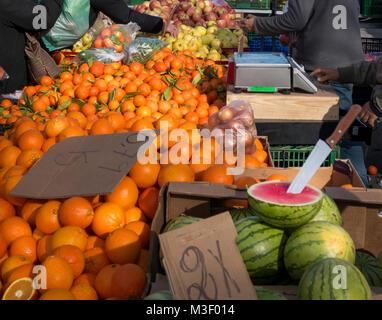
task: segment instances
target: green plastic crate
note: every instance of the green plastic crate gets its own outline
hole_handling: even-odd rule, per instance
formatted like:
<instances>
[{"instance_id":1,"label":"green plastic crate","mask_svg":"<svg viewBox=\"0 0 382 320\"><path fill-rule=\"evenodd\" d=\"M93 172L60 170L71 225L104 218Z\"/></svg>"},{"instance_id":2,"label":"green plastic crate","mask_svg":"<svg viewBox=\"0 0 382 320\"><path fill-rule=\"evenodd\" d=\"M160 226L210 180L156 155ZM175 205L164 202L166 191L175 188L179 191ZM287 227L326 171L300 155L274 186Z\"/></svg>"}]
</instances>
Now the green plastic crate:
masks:
<instances>
[{"instance_id":1,"label":"green plastic crate","mask_svg":"<svg viewBox=\"0 0 382 320\"><path fill-rule=\"evenodd\" d=\"M270 150L273 161L275 167L281 168L296 167L302 167L315 146L271 146ZM328 167L334 164L335 160L340 158L340 149L337 145L323 164L323 167Z\"/></svg>"},{"instance_id":2,"label":"green plastic crate","mask_svg":"<svg viewBox=\"0 0 382 320\"><path fill-rule=\"evenodd\" d=\"M270 10L271 8L271 0L262 0L244 1L228 0L227 2L232 9L244 9L263 10Z\"/></svg>"},{"instance_id":3,"label":"green plastic crate","mask_svg":"<svg viewBox=\"0 0 382 320\"><path fill-rule=\"evenodd\" d=\"M129 6L133 6L137 5L145 3L144 2L144 0L124 0L126 4L127 3Z\"/></svg>"},{"instance_id":4,"label":"green plastic crate","mask_svg":"<svg viewBox=\"0 0 382 320\"><path fill-rule=\"evenodd\" d=\"M366 17L371 17L382 16L382 0L362 0L361 3L361 14Z\"/></svg>"}]
</instances>

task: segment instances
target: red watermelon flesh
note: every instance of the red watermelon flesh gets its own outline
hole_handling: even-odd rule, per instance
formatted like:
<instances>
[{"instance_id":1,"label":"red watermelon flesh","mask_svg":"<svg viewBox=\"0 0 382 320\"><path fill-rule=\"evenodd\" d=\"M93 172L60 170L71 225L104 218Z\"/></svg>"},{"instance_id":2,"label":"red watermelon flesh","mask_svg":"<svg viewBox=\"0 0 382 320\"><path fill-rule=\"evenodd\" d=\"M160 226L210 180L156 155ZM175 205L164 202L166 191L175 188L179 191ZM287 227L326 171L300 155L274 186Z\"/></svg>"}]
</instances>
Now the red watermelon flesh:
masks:
<instances>
[{"instance_id":1,"label":"red watermelon flesh","mask_svg":"<svg viewBox=\"0 0 382 320\"><path fill-rule=\"evenodd\" d=\"M256 185L256 188L252 188L252 195L257 198L267 202L282 205L304 205L313 202L317 201L317 199L321 197L321 194L316 190L308 186L299 194L286 193L291 183L287 182L276 182L274 183L265 183Z\"/></svg>"}]
</instances>

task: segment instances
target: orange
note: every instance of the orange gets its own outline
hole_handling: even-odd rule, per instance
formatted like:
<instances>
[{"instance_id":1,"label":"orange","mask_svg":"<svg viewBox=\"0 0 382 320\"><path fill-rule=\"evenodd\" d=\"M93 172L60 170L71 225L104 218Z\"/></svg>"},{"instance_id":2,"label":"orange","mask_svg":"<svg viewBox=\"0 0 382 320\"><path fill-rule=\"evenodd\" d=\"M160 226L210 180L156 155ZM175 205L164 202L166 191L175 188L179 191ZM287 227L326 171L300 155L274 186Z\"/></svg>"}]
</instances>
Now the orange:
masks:
<instances>
[{"instance_id":1,"label":"orange","mask_svg":"<svg viewBox=\"0 0 382 320\"><path fill-rule=\"evenodd\" d=\"M7 281L5 284L5 288L15 281L22 278L27 277L33 278L34 276L33 270L34 266L32 263L28 263L20 266L10 272L7 277Z\"/></svg>"},{"instance_id":2,"label":"orange","mask_svg":"<svg viewBox=\"0 0 382 320\"><path fill-rule=\"evenodd\" d=\"M146 275L143 269L137 265L133 264L128 264L121 266L117 269L112 278L112 285L111 283L112 291L112 296L117 298L124 299L141 299L147 282Z\"/></svg>"},{"instance_id":3,"label":"orange","mask_svg":"<svg viewBox=\"0 0 382 320\"><path fill-rule=\"evenodd\" d=\"M22 255L26 257L33 263L37 260L37 243L35 239L31 236L24 236L18 238L11 243L9 247L9 256L20 255Z\"/></svg>"},{"instance_id":4,"label":"orange","mask_svg":"<svg viewBox=\"0 0 382 320\"><path fill-rule=\"evenodd\" d=\"M371 164L368 168L368 174L371 175L375 175L379 172L378 171L377 167L376 167L372 165Z\"/></svg>"},{"instance_id":5,"label":"orange","mask_svg":"<svg viewBox=\"0 0 382 320\"><path fill-rule=\"evenodd\" d=\"M98 300L98 295L95 289L91 286L85 283L81 283L83 284L74 285L70 290L71 293L75 296L76 300Z\"/></svg>"},{"instance_id":6,"label":"orange","mask_svg":"<svg viewBox=\"0 0 382 320\"><path fill-rule=\"evenodd\" d=\"M86 116L90 115L94 115L96 112L96 108L94 104L86 103L86 105L85 103L81 109L81 112Z\"/></svg>"},{"instance_id":7,"label":"orange","mask_svg":"<svg viewBox=\"0 0 382 320\"><path fill-rule=\"evenodd\" d=\"M123 210L120 206L111 202L107 202L96 208L95 213L92 224L92 229L95 234L103 239L105 239L108 234L119 228L123 227L125 223Z\"/></svg>"},{"instance_id":8,"label":"orange","mask_svg":"<svg viewBox=\"0 0 382 320\"><path fill-rule=\"evenodd\" d=\"M48 201L37 210L35 222L38 229L45 234L51 234L58 230L60 227L58 216L58 212L61 205L61 202L53 200Z\"/></svg>"},{"instance_id":9,"label":"orange","mask_svg":"<svg viewBox=\"0 0 382 320\"><path fill-rule=\"evenodd\" d=\"M47 139L46 139L42 147L42 150L45 154L55 143L56 145L56 139L54 138L49 138Z\"/></svg>"},{"instance_id":10,"label":"orange","mask_svg":"<svg viewBox=\"0 0 382 320\"><path fill-rule=\"evenodd\" d=\"M270 176L265 180L268 181L290 181L288 180L290 179L285 176L281 174L274 174Z\"/></svg>"},{"instance_id":11,"label":"orange","mask_svg":"<svg viewBox=\"0 0 382 320\"><path fill-rule=\"evenodd\" d=\"M155 185L159 174L160 169L160 165L158 164L141 164L138 160L130 170L129 175L134 181L137 185L140 188L144 189L152 186Z\"/></svg>"},{"instance_id":12,"label":"orange","mask_svg":"<svg viewBox=\"0 0 382 320\"><path fill-rule=\"evenodd\" d=\"M41 232L38 228L35 228L33 231L32 235L35 240L38 241L44 237L45 235L45 234Z\"/></svg>"},{"instance_id":13,"label":"orange","mask_svg":"<svg viewBox=\"0 0 382 320\"><path fill-rule=\"evenodd\" d=\"M53 255L64 259L69 263L72 268L74 276L74 278L78 277L84 271L85 267L85 258L84 254L78 247L70 245L65 245L58 248L57 248L53 251Z\"/></svg>"},{"instance_id":14,"label":"orange","mask_svg":"<svg viewBox=\"0 0 382 320\"><path fill-rule=\"evenodd\" d=\"M241 188L247 188L254 184L259 183L261 182L257 179L248 176L244 176L237 179L234 184L238 187Z\"/></svg>"},{"instance_id":15,"label":"orange","mask_svg":"<svg viewBox=\"0 0 382 320\"><path fill-rule=\"evenodd\" d=\"M41 262L45 260L48 256L52 254L53 251L51 245L51 240L52 236L51 235L47 235L45 236L37 242L37 256L39 261Z\"/></svg>"},{"instance_id":16,"label":"orange","mask_svg":"<svg viewBox=\"0 0 382 320\"><path fill-rule=\"evenodd\" d=\"M127 224L131 222L137 221L141 221L146 222L146 220L145 216L140 208L136 207L133 207L125 211L125 223Z\"/></svg>"},{"instance_id":17,"label":"orange","mask_svg":"<svg viewBox=\"0 0 382 320\"><path fill-rule=\"evenodd\" d=\"M223 165L213 165L205 171L203 172L202 177L202 181L205 181L211 183L221 183L229 185L232 185L234 180L233 181L233 176L227 173L227 167Z\"/></svg>"},{"instance_id":18,"label":"orange","mask_svg":"<svg viewBox=\"0 0 382 320\"><path fill-rule=\"evenodd\" d=\"M107 266L106 266L100 270L100 271L97 275L95 281L95 287L99 295L104 299L110 298L113 297L112 286L112 280L115 273L119 268L121 266L116 264L112 264Z\"/></svg>"},{"instance_id":19,"label":"orange","mask_svg":"<svg viewBox=\"0 0 382 320\"><path fill-rule=\"evenodd\" d=\"M134 132L145 130L154 130L154 126L153 125L150 121L142 119L138 119L140 120L135 121L130 128L129 131Z\"/></svg>"},{"instance_id":20,"label":"orange","mask_svg":"<svg viewBox=\"0 0 382 320\"><path fill-rule=\"evenodd\" d=\"M8 178L5 182L4 187L4 196L7 201L16 206L20 207L25 203L26 199L24 198L22 198L11 196L9 194L22 178L21 174L16 176L12 176Z\"/></svg>"},{"instance_id":21,"label":"orange","mask_svg":"<svg viewBox=\"0 0 382 320\"><path fill-rule=\"evenodd\" d=\"M262 150L257 150L254 155L254 157L257 161L261 163L265 163L268 159L268 153L266 151Z\"/></svg>"},{"instance_id":22,"label":"orange","mask_svg":"<svg viewBox=\"0 0 382 320\"><path fill-rule=\"evenodd\" d=\"M117 187L116 187L112 193L106 196L106 201L114 203L118 205L123 209L128 209L132 207L137 203L139 190L137 186L133 179L129 177L124 177Z\"/></svg>"},{"instance_id":23,"label":"orange","mask_svg":"<svg viewBox=\"0 0 382 320\"><path fill-rule=\"evenodd\" d=\"M0 199L0 223L4 220L9 217L15 216L16 215L16 211L13 205L9 202L1 198Z\"/></svg>"},{"instance_id":24,"label":"orange","mask_svg":"<svg viewBox=\"0 0 382 320\"><path fill-rule=\"evenodd\" d=\"M351 184L345 184L340 187L342 188L353 188L353 185Z\"/></svg>"},{"instance_id":25,"label":"orange","mask_svg":"<svg viewBox=\"0 0 382 320\"><path fill-rule=\"evenodd\" d=\"M139 257L137 263L144 271L146 273L148 272L149 256L149 251L145 249L141 249Z\"/></svg>"},{"instance_id":26,"label":"orange","mask_svg":"<svg viewBox=\"0 0 382 320\"><path fill-rule=\"evenodd\" d=\"M139 75L144 70L144 66L141 64L137 62L133 62L130 66L130 70L136 75Z\"/></svg>"},{"instance_id":27,"label":"orange","mask_svg":"<svg viewBox=\"0 0 382 320\"><path fill-rule=\"evenodd\" d=\"M16 165L16 162L18 157L21 153L21 151L18 147L14 146L10 146L6 147L0 151L0 166L1 168L8 167L12 167Z\"/></svg>"},{"instance_id":28,"label":"orange","mask_svg":"<svg viewBox=\"0 0 382 320\"><path fill-rule=\"evenodd\" d=\"M80 197L72 197L72 198L65 200L62 204L59 209L58 215L60 223L60 225L65 226L78 226L84 229L90 225L93 219L94 213L92 206L90 202L84 198Z\"/></svg>"},{"instance_id":29,"label":"orange","mask_svg":"<svg viewBox=\"0 0 382 320\"><path fill-rule=\"evenodd\" d=\"M27 169L31 168L43 155L43 153L41 150L33 149L29 149L21 152L16 161L16 164L23 167Z\"/></svg>"},{"instance_id":30,"label":"orange","mask_svg":"<svg viewBox=\"0 0 382 320\"><path fill-rule=\"evenodd\" d=\"M4 261L1 266L1 277L4 282L7 282L9 277L13 271L20 267L21 266L33 263L29 259L23 255L13 255L4 260Z\"/></svg>"},{"instance_id":31,"label":"orange","mask_svg":"<svg viewBox=\"0 0 382 320\"><path fill-rule=\"evenodd\" d=\"M101 269L110 264L110 262L103 248L96 247L96 248L91 249L86 251L84 255L85 255L85 272L88 273L97 274Z\"/></svg>"},{"instance_id":32,"label":"orange","mask_svg":"<svg viewBox=\"0 0 382 320\"><path fill-rule=\"evenodd\" d=\"M105 244L105 252L107 256L112 263L120 264L133 263L138 259L139 253L141 249L141 242L139 236L135 232L128 230L124 228L120 228L110 233L106 239Z\"/></svg>"},{"instance_id":33,"label":"orange","mask_svg":"<svg viewBox=\"0 0 382 320\"><path fill-rule=\"evenodd\" d=\"M3 236L0 233L0 258L2 258L7 252L7 243Z\"/></svg>"},{"instance_id":34,"label":"orange","mask_svg":"<svg viewBox=\"0 0 382 320\"><path fill-rule=\"evenodd\" d=\"M58 137L58 142L61 142L68 138L73 137L79 136L83 136L84 134L84 132L80 127L76 126L70 126L63 130Z\"/></svg>"},{"instance_id":35,"label":"orange","mask_svg":"<svg viewBox=\"0 0 382 320\"><path fill-rule=\"evenodd\" d=\"M95 121L92 126L90 132L91 135L114 134L114 130L111 124L108 120L104 119L100 119L96 121Z\"/></svg>"},{"instance_id":36,"label":"orange","mask_svg":"<svg viewBox=\"0 0 382 320\"><path fill-rule=\"evenodd\" d=\"M87 120L84 114L78 111L72 111L67 114L67 117L70 118L74 119L78 121L81 128L84 129L85 129L87 122Z\"/></svg>"},{"instance_id":37,"label":"orange","mask_svg":"<svg viewBox=\"0 0 382 320\"><path fill-rule=\"evenodd\" d=\"M81 228L77 226L66 226L57 230L53 235L51 240L52 250L53 250L64 245L72 245L76 246L82 250L80 251L85 251L86 246L87 242L87 235L85 231Z\"/></svg>"},{"instance_id":38,"label":"orange","mask_svg":"<svg viewBox=\"0 0 382 320\"><path fill-rule=\"evenodd\" d=\"M108 120L112 127L114 131L116 131L120 129L124 129L125 125L125 121L124 116L119 113L115 112L107 115L106 119Z\"/></svg>"},{"instance_id":39,"label":"orange","mask_svg":"<svg viewBox=\"0 0 382 320\"><path fill-rule=\"evenodd\" d=\"M159 187L161 187L167 183L170 182L193 182L195 179L194 173L190 167L186 165L182 164L171 164L169 165L161 168L158 178L158 183Z\"/></svg>"},{"instance_id":40,"label":"orange","mask_svg":"<svg viewBox=\"0 0 382 320\"><path fill-rule=\"evenodd\" d=\"M151 187L144 190L139 197L138 203L139 207L147 218L152 219L154 218L158 205L159 194L159 190L155 187Z\"/></svg>"},{"instance_id":41,"label":"orange","mask_svg":"<svg viewBox=\"0 0 382 320\"><path fill-rule=\"evenodd\" d=\"M61 132L69 126L67 119L61 117L57 117L50 120L46 123L45 130L45 134L49 137L54 137L58 136Z\"/></svg>"},{"instance_id":42,"label":"orange","mask_svg":"<svg viewBox=\"0 0 382 320\"><path fill-rule=\"evenodd\" d=\"M97 236L89 236L87 240L87 245L86 250L89 250L95 248L104 248L104 240L100 238Z\"/></svg>"},{"instance_id":43,"label":"orange","mask_svg":"<svg viewBox=\"0 0 382 320\"><path fill-rule=\"evenodd\" d=\"M146 102L146 98L143 95L139 94L135 96L133 100L134 104L136 107L140 107L145 106L147 101Z\"/></svg>"},{"instance_id":44,"label":"orange","mask_svg":"<svg viewBox=\"0 0 382 320\"><path fill-rule=\"evenodd\" d=\"M68 290L63 289L59 288L54 288L56 289L51 289L46 292L43 294L41 296L39 300L56 300L54 301L61 300L76 300L75 296Z\"/></svg>"},{"instance_id":45,"label":"orange","mask_svg":"<svg viewBox=\"0 0 382 320\"><path fill-rule=\"evenodd\" d=\"M94 76L99 77L104 74L104 65L103 63L99 61L94 61L90 69L90 71Z\"/></svg>"},{"instance_id":46,"label":"orange","mask_svg":"<svg viewBox=\"0 0 382 320\"><path fill-rule=\"evenodd\" d=\"M136 222L131 222L127 224L126 224L125 228L134 232L138 235L141 241L142 248L148 249L150 241L150 227L145 222L141 221L134 221Z\"/></svg>"},{"instance_id":47,"label":"orange","mask_svg":"<svg viewBox=\"0 0 382 320\"><path fill-rule=\"evenodd\" d=\"M18 142L18 145L21 150L34 149L40 150L44 142L44 138L40 131L34 130L29 130L27 131L21 135L17 142Z\"/></svg>"},{"instance_id":48,"label":"orange","mask_svg":"<svg viewBox=\"0 0 382 320\"><path fill-rule=\"evenodd\" d=\"M7 139L4 139L0 141L0 151L1 151L5 148L11 146L13 146L13 142Z\"/></svg>"},{"instance_id":49,"label":"orange","mask_svg":"<svg viewBox=\"0 0 382 320\"><path fill-rule=\"evenodd\" d=\"M88 273L84 273L82 274L74 280L73 285L76 285L84 283L89 285L95 288L95 284L96 274Z\"/></svg>"},{"instance_id":50,"label":"orange","mask_svg":"<svg viewBox=\"0 0 382 320\"><path fill-rule=\"evenodd\" d=\"M13 241L17 239L18 238L25 236L32 236L32 231L28 223L23 219L17 216L13 216L7 218L0 223L0 232L3 236L8 245Z\"/></svg>"},{"instance_id":51,"label":"orange","mask_svg":"<svg viewBox=\"0 0 382 320\"><path fill-rule=\"evenodd\" d=\"M42 264L46 269L46 289L40 289L41 292L46 292L46 290L58 288L63 289L69 290L71 288L74 278L72 267L70 265L65 259L57 256L48 256Z\"/></svg>"}]
</instances>

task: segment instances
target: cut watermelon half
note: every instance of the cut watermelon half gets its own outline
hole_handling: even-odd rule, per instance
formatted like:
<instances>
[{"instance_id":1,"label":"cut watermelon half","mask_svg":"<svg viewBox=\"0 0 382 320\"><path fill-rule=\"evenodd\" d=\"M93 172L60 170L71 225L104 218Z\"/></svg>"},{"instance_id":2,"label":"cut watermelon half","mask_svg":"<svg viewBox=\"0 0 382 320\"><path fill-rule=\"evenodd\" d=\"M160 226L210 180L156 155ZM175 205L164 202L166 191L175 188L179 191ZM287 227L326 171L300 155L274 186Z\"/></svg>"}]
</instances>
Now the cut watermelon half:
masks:
<instances>
[{"instance_id":1,"label":"cut watermelon half","mask_svg":"<svg viewBox=\"0 0 382 320\"><path fill-rule=\"evenodd\" d=\"M290 228L295 228L303 225L313 218L320 209L322 205L323 193L318 189L309 185L299 194L286 193L290 185L290 182L276 181L271 181L253 185L248 189L249 201L250 205L261 219L267 223L273 226L285 229Z\"/></svg>"}]
</instances>

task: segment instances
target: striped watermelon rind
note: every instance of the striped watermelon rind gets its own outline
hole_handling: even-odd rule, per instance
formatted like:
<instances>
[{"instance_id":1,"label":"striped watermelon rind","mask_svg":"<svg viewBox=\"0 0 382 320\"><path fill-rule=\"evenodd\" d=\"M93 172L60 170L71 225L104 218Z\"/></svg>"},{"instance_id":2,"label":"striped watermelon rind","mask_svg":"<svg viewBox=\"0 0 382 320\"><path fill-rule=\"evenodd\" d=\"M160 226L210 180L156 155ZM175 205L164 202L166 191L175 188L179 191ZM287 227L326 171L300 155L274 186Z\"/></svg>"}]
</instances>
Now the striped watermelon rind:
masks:
<instances>
[{"instance_id":1,"label":"striped watermelon rind","mask_svg":"<svg viewBox=\"0 0 382 320\"><path fill-rule=\"evenodd\" d=\"M299 280L307 269L312 265L325 258L340 258L354 264L355 260L355 249L353 241L349 234L340 226L327 222L319 221L308 223L295 231L289 238L286 244L284 252L284 263L287 270L292 279Z\"/></svg>"},{"instance_id":2,"label":"striped watermelon rind","mask_svg":"<svg viewBox=\"0 0 382 320\"><path fill-rule=\"evenodd\" d=\"M255 288L258 301L259 300L287 300L287 298L285 296L280 293L268 289L260 288Z\"/></svg>"},{"instance_id":3,"label":"striped watermelon rind","mask_svg":"<svg viewBox=\"0 0 382 320\"><path fill-rule=\"evenodd\" d=\"M234 208L236 209L231 209L230 212L232 219L234 222L235 223L245 218L256 216L255 212L249 208Z\"/></svg>"},{"instance_id":4,"label":"striped watermelon rind","mask_svg":"<svg viewBox=\"0 0 382 320\"><path fill-rule=\"evenodd\" d=\"M304 274L299 284L297 298L300 300L372 300L372 294L366 279L360 271L352 264L346 260L335 258L330 258L321 260L310 267ZM344 278L346 281L342 282L340 281ZM343 284L344 288L340 285Z\"/></svg>"},{"instance_id":5,"label":"striped watermelon rind","mask_svg":"<svg viewBox=\"0 0 382 320\"><path fill-rule=\"evenodd\" d=\"M291 204L289 205L272 203L265 201L259 197L255 196L256 188L258 188L265 184L283 183L279 181L272 181L259 184L255 184L248 189L249 201L250 206L263 221L275 227L285 229L297 228L308 222L317 214L321 207L323 198L322 193L319 189L309 186L311 188L317 191L320 195L315 201L304 204Z\"/></svg>"},{"instance_id":6,"label":"striped watermelon rind","mask_svg":"<svg viewBox=\"0 0 382 320\"><path fill-rule=\"evenodd\" d=\"M187 225L203 220L203 219L195 217L187 216L183 215L181 216L180 216L171 220L165 227L162 232L163 233L164 233L181 228Z\"/></svg>"},{"instance_id":7,"label":"striped watermelon rind","mask_svg":"<svg viewBox=\"0 0 382 320\"><path fill-rule=\"evenodd\" d=\"M144 300L173 300L173 297L171 291L167 290L162 290L164 291L161 291L151 294L144 298Z\"/></svg>"},{"instance_id":8,"label":"striped watermelon rind","mask_svg":"<svg viewBox=\"0 0 382 320\"><path fill-rule=\"evenodd\" d=\"M279 276L283 268L283 251L287 239L284 231L268 225L263 222L257 217L250 217L238 221L235 225L238 235L235 240L240 252L245 265L250 276L253 284L258 285L272 284Z\"/></svg>"},{"instance_id":9,"label":"striped watermelon rind","mask_svg":"<svg viewBox=\"0 0 382 320\"><path fill-rule=\"evenodd\" d=\"M309 222L318 221L323 221L330 222L336 224L340 226L342 225L342 219L341 214L335 202L328 195L324 194L323 195L323 200L321 208L318 212Z\"/></svg>"},{"instance_id":10,"label":"striped watermelon rind","mask_svg":"<svg viewBox=\"0 0 382 320\"><path fill-rule=\"evenodd\" d=\"M382 287L382 268L374 257L369 254L363 252L357 251L356 254L356 258L355 263L356 267L360 270L365 277L370 286L375 287Z\"/></svg>"}]
</instances>

